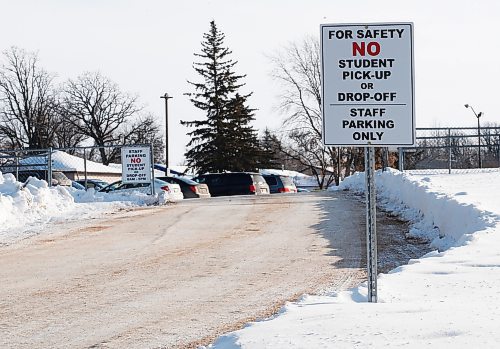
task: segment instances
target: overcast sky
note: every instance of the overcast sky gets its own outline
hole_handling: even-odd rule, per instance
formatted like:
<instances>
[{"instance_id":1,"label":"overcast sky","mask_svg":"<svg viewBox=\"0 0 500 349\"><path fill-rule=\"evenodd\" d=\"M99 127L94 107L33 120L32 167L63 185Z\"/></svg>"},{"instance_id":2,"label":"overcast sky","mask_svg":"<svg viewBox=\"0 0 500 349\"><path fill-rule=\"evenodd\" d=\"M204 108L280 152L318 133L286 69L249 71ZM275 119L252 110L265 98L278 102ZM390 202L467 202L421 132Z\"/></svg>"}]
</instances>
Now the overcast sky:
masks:
<instances>
[{"instance_id":1,"label":"overcast sky","mask_svg":"<svg viewBox=\"0 0 500 349\"><path fill-rule=\"evenodd\" d=\"M382 0L373 1L319 0L245 0L180 1L155 0L0 0L2 16L0 23L0 51L15 46L38 52L41 66L47 70L57 74L59 82L75 77L85 71L99 71L113 80L125 91L138 94L142 103L164 123L164 103L160 96L166 92L175 97L169 101L170 157L172 165L182 162L185 149L187 129L179 124L180 120L202 119L203 114L191 105L183 93L192 91L186 80L198 80L192 67L193 53L200 51L203 33L208 32L210 20L215 20L220 30L226 34L226 44L233 52L233 58L239 62L234 69L240 74L247 74L245 92L254 92L249 102L251 107L257 109L255 126L261 130L265 127L278 128L282 117L275 109L279 88L269 77L270 65L266 57L290 42L302 40L307 34L319 37L319 24L329 23L414 22L415 38L416 113L417 127L438 126L476 126L476 120L471 110L464 107L466 102L485 114L482 122L500 122L499 110L500 96L495 81L500 81L500 44L498 22L500 18L500 2L492 0L462 1L420 0L416 1Z\"/></svg>"}]
</instances>

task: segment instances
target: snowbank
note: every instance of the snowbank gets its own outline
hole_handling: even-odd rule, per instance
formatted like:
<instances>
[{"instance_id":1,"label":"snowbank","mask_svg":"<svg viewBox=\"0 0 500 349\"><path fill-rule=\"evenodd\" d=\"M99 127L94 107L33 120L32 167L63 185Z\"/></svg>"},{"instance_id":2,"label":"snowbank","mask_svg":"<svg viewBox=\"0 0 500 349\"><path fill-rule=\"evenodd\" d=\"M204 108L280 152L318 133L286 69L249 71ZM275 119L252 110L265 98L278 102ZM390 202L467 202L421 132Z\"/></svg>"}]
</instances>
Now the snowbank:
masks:
<instances>
[{"instance_id":1,"label":"snowbank","mask_svg":"<svg viewBox=\"0 0 500 349\"><path fill-rule=\"evenodd\" d=\"M39 222L52 216L56 216L72 207L74 200L72 196L62 187L49 188L46 182L32 178L26 187L21 183L17 182L12 174L7 174L4 176L0 173L0 232L0 237L7 235L16 235L16 228L20 228L28 222Z\"/></svg>"},{"instance_id":2,"label":"snowbank","mask_svg":"<svg viewBox=\"0 0 500 349\"><path fill-rule=\"evenodd\" d=\"M481 209L470 203L459 201L455 197L466 195L465 191L451 194L440 191L436 191L430 183L433 179L442 177L450 179L448 175L434 176L417 176L400 172L395 170L389 170L385 172L380 171L376 172L377 203L386 209L396 213L406 220L414 223L409 233L414 236L425 237L432 241L431 246L443 250L456 245L462 245L471 239L473 233L493 226L497 216ZM357 173L347 178L340 184L339 189L347 189L360 193L364 193L365 173ZM492 176L498 178L499 172L493 173L483 173L481 178L487 178Z\"/></svg>"},{"instance_id":3,"label":"snowbank","mask_svg":"<svg viewBox=\"0 0 500 349\"><path fill-rule=\"evenodd\" d=\"M40 233L50 223L94 217L131 206L142 206L154 204L165 204L168 200L168 195L161 194L152 196L137 192L121 194L112 193L100 193L93 190L85 191L61 186L49 187L47 182L32 177L25 183L17 182L14 175L10 174L3 175L0 171L0 245L7 245Z\"/></svg>"},{"instance_id":4,"label":"snowbank","mask_svg":"<svg viewBox=\"0 0 500 349\"><path fill-rule=\"evenodd\" d=\"M414 222L411 234L428 237L441 252L436 251L384 275L379 275L378 284L379 303L366 303L367 285L327 296L305 296L301 302L287 304L278 316L271 320L253 323L244 329L219 338L212 348L378 348L394 347L415 348L429 347L446 348L495 348L500 341L500 333L497 329L500 316L500 214L500 171L458 174L412 175L391 171L376 174L378 202ZM345 180L339 189L348 189L360 192L364 190L364 174L357 174Z\"/></svg>"}]
</instances>

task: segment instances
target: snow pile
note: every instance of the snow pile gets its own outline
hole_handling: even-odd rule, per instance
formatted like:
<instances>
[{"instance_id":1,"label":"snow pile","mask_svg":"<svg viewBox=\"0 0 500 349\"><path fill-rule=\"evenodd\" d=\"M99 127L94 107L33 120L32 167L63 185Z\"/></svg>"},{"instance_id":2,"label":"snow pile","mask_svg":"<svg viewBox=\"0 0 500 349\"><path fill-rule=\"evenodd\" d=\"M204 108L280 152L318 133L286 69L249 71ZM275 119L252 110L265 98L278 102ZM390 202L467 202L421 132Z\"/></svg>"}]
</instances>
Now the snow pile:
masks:
<instances>
[{"instance_id":1,"label":"snow pile","mask_svg":"<svg viewBox=\"0 0 500 349\"><path fill-rule=\"evenodd\" d=\"M151 195L139 191L125 192L112 192L106 193L95 191L94 188L89 188L87 191L83 190L79 190L72 188L67 188L77 203L88 203L111 202L120 202L124 205L135 206L162 205L169 202L169 195L164 191Z\"/></svg>"},{"instance_id":2,"label":"snow pile","mask_svg":"<svg viewBox=\"0 0 500 349\"><path fill-rule=\"evenodd\" d=\"M96 192L92 189L88 191L78 190L73 188L58 186L49 188L47 182L31 177L24 183L17 182L13 174L4 174L0 173L0 245L7 245L40 233L46 228L47 224L100 216L106 213L133 206L142 206L154 204L165 204L168 200L168 196L163 193L152 196L137 192L119 194L102 193Z\"/></svg>"},{"instance_id":3,"label":"snow pile","mask_svg":"<svg viewBox=\"0 0 500 349\"><path fill-rule=\"evenodd\" d=\"M428 237L441 252L435 251L396 269L390 273L379 275L378 284L379 304L366 303L367 285L327 296L305 296L300 302L286 305L278 316L271 320L253 323L244 329L219 338L212 348L378 348L393 347L416 348L428 347L447 348L495 348L500 341L500 333L497 329L500 316L500 217L500 171L486 171L482 173L409 175L393 171L376 174L377 191L379 203L397 212L414 223L411 234ZM344 181L340 188L364 192L364 175L358 174Z\"/></svg>"},{"instance_id":4,"label":"snow pile","mask_svg":"<svg viewBox=\"0 0 500 349\"><path fill-rule=\"evenodd\" d=\"M414 223L410 232L411 236L426 237L432 241L431 246L443 250L455 245L462 245L472 238L472 233L491 227L497 217L489 212L480 209L470 203L458 201L456 198L467 194L459 193L451 196L442 192L433 190L430 184L432 178L438 178L438 176L420 176L418 182L415 176L390 169L385 172L376 172L377 203L383 206L388 210L398 214L404 219ZM364 173L358 173L347 178L340 184L339 189L347 189L360 193L364 193L365 178ZM498 177L499 172L493 174L485 173L481 174L485 178L492 175ZM446 174L440 177L451 179Z\"/></svg>"},{"instance_id":5,"label":"snow pile","mask_svg":"<svg viewBox=\"0 0 500 349\"><path fill-rule=\"evenodd\" d=\"M62 187L49 188L47 182L33 178L29 181L27 185L17 182L14 175L10 174L2 175L0 172L0 227L11 229L22 226L27 221L36 222L48 217L57 215L72 208L74 201L73 197Z\"/></svg>"}]
</instances>

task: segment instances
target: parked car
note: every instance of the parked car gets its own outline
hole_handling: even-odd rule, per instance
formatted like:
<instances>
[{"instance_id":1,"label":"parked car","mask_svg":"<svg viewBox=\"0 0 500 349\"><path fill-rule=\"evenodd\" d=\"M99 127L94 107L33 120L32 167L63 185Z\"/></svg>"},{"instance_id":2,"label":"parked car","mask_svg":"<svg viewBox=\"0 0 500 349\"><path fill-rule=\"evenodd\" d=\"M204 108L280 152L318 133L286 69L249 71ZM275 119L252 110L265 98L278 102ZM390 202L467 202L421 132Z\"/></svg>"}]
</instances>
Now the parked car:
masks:
<instances>
[{"instance_id":1,"label":"parked car","mask_svg":"<svg viewBox=\"0 0 500 349\"><path fill-rule=\"evenodd\" d=\"M264 178L269 186L271 193L297 193L297 188L291 178L287 176L277 175L272 174L270 175L263 175Z\"/></svg>"},{"instance_id":2,"label":"parked car","mask_svg":"<svg viewBox=\"0 0 500 349\"><path fill-rule=\"evenodd\" d=\"M93 188L97 191L98 191L109 185L109 183L105 181L98 179L87 179L87 188ZM79 179L81 180L76 180L76 182L84 186L85 186L85 179Z\"/></svg>"},{"instance_id":3,"label":"parked car","mask_svg":"<svg viewBox=\"0 0 500 349\"><path fill-rule=\"evenodd\" d=\"M184 198L207 198L211 197L209 189L207 185L203 183L199 183L192 180L184 177L179 177L165 176L163 177L155 177L161 180L171 183L179 184L179 185L184 196Z\"/></svg>"},{"instance_id":4,"label":"parked car","mask_svg":"<svg viewBox=\"0 0 500 349\"><path fill-rule=\"evenodd\" d=\"M208 187L212 196L243 195L261 195L270 193L269 186L261 175L256 173L237 172L235 173L222 173L204 174L194 178L196 182L208 185Z\"/></svg>"},{"instance_id":5,"label":"parked car","mask_svg":"<svg viewBox=\"0 0 500 349\"><path fill-rule=\"evenodd\" d=\"M85 190L85 187L81 184L76 181L72 181L72 182L71 186L76 189L81 190Z\"/></svg>"},{"instance_id":6,"label":"parked car","mask_svg":"<svg viewBox=\"0 0 500 349\"><path fill-rule=\"evenodd\" d=\"M47 181L48 171L44 170L27 170L25 171L19 171L17 180L20 182L25 182L30 177L35 177L35 178ZM62 172L56 171L52 171L52 178L51 185L54 186L58 185L65 186L72 186L72 181Z\"/></svg>"},{"instance_id":7,"label":"parked car","mask_svg":"<svg viewBox=\"0 0 500 349\"><path fill-rule=\"evenodd\" d=\"M151 193L151 182L143 183L124 183L120 180L113 183L98 191L107 193L112 192L128 192L139 191L147 194ZM183 199L183 195L181 189L179 185L166 182L155 178L154 181L154 187L155 193L159 193L162 190L167 192L169 196L172 201L178 201Z\"/></svg>"}]
</instances>

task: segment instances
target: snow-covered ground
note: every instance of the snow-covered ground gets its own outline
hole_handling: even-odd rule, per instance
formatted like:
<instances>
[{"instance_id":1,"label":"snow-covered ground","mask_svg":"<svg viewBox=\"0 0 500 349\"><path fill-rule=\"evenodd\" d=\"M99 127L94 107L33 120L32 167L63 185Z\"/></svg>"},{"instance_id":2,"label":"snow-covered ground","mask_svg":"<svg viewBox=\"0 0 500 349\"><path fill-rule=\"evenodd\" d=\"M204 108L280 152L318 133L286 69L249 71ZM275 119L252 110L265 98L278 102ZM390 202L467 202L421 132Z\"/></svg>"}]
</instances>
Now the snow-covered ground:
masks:
<instances>
[{"instance_id":1,"label":"snow-covered ground","mask_svg":"<svg viewBox=\"0 0 500 349\"><path fill-rule=\"evenodd\" d=\"M378 277L378 303L366 303L367 288L365 284L357 288L327 296L304 296L300 302L287 304L275 318L249 324L246 328L221 337L210 347L219 349L240 348L389 348L397 347L412 348L498 348L500 341L499 323L500 319L500 190L500 172L490 170L473 173L447 174L404 174L394 171L376 173L376 181L379 204L413 222L410 235L427 237L436 250L419 259ZM339 188L362 192L364 188L364 174L357 174L346 179Z\"/></svg>"},{"instance_id":2,"label":"snow-covered ground","mask_svg":"<svg viewBox=\"0 0 500 349\"><path fill-rule=\"evenodd\" d=\"M125 193L99 193L91 189L87 191L66 187L58 186L49 188L46 182L32 177L25 183L17 182L14 175L0 173L0 245L7 245L43 233L49 233L49 224L87 219L102 216L110 212L134 206L141 206L155 204L165 204L169 197L163 194L152 196L139 192Z\"/></svg>"}]
</instances>

